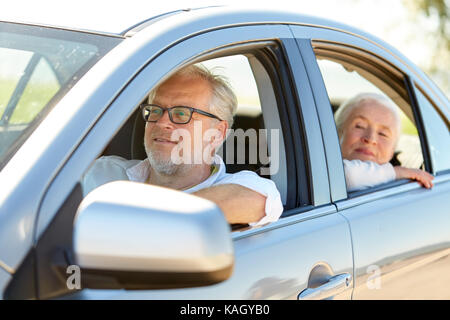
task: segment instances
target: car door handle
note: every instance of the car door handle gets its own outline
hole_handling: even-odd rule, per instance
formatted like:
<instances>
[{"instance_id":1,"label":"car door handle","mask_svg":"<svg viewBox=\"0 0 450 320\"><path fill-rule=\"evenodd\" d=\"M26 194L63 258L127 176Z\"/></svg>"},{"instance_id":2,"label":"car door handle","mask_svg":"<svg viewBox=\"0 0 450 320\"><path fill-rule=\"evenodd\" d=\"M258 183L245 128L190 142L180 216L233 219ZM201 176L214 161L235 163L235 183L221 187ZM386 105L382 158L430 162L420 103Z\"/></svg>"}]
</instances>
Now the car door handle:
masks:
<instances>
[{"instance_id":1,"label":"car door handle","mask_svg":"<svg viewBox=\"0 0 450 320\"><path fill-rule=\"evenodd\" d=\"M352 281L352 275L348 273L344 273L331 277L327 282L320 286L315 288L308 288L302 291L298 296L298 300L320 300L332 297L333 296L344 291L351 285Z\"/></svg>"}]
</instances>

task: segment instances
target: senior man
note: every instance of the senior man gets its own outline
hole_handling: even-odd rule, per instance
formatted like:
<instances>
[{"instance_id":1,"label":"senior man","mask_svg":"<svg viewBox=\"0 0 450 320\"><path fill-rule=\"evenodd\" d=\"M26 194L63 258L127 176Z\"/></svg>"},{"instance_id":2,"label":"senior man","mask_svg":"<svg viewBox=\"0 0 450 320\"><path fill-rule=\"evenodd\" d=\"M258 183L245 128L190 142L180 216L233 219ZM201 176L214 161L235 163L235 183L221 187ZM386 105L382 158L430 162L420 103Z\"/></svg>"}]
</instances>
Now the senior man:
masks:
<instances>
[{"instance_id":1,"label":"senior man","mask_svg":"<svg viewBox=\"0 0 450 320\"><path fill-rule=\"evenodd\" d=\"M149 103L141 106L146 125L144 139L145 150L148 158L142 161L136 160L128 160L115 156L100 157L83 177L83 190L85 194L99 185L116 180L130 180L184 191L215 202L222 210L229 224L240 224L261 225L275 221L280 217L283 208L280 195L273 181L260 177L250 170L227 175L223 160L215 153L226 138L227 130L232 126L234 113L237 106L237 99L224 78L214 74L201 65L191 65L179 71L152 91L149 96Z\"/></svg>"},{"instance_id":2,"label":"senior man","mask_svg":"<svg viewBox=\"0 0 450 320\"><path fill-rule=\"evenodd\" d=\"M429 173L419 169L408 168L400 166L393 166L388 162L392 159L401 131L401 123L396 106L384 96L373 93L361 93L343 103L336 112L335 117L341 148L348 191L360 190L398 179L410 179L418 181L424 187L431 188L434 177Z\"/></svg>"}]
</instances>

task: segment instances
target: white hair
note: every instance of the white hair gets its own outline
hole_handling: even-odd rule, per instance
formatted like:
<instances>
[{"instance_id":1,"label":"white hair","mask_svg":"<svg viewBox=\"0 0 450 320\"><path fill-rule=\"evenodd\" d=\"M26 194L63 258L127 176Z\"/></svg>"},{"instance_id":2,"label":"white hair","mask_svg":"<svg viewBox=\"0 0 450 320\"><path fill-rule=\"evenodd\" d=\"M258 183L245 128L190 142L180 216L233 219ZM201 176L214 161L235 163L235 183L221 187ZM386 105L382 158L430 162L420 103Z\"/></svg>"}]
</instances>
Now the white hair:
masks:
<instances>
[{"instance_id":1,"label":"white hair","mask_svg":"<svg viewBox=\"0 0 450 320\"><path fill-rule=\"evenodd\" d=\"M209 112L215 115L221 119L227 121L229 129L233 124L233 118L237 108L237 99L227 79L222 75L215 74L207 68L201 64L194 64L183 68L175 73L173 76L186 76L194 79L198 78L206 80L211 86L212 92L212 96L209 107ZM152 90L152 91L149 95L149 102L151 103L155 97L158 88L159 86Z\"/></svg>"},{"instance_id":2,"label":"white hair","mask_svg":"<svg viewBox=\"0 0 450 320\"><path fill-rule=\"evenodd\" d=\"M396 127L397 133L396 137L398 141L401 131L401 121L399 113L396 105L388 98L380 94L374 93L361 93L343 102L338 109L335 114L335 119L338 135L341 136L343 129L343 127L352 111L356 108L360 107L364 102L369 101L374 101L388 109L393 115L396 122Z\"/></svg>"}]
</instances>

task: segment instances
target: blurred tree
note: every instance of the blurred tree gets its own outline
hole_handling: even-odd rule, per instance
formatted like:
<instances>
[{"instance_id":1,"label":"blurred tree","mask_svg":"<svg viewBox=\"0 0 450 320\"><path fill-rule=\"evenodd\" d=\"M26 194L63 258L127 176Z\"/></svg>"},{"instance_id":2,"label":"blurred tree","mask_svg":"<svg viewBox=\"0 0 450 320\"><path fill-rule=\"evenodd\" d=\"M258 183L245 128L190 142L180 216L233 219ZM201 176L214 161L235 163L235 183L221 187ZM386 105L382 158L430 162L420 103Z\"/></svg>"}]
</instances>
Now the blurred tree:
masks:
<instances>
[{"instance_id":1,"label":"blurred tree","mask_svg":"<svg viewBox=\"0 0 450 320\"><path fill-rule=\"evenodd\" d=\"M432 51L432 56L428 66L423 66L427 71L436 78L439 79L440 85L444 91L449 95L450 91L450 4L450 0L403 0L405 7L409 9L414 19L419 23L425 18L428 20L432 20L436 23L431 24L434 26L433 30L428 30L433 41L434 47Z\"/></svg>"}]
</instances>

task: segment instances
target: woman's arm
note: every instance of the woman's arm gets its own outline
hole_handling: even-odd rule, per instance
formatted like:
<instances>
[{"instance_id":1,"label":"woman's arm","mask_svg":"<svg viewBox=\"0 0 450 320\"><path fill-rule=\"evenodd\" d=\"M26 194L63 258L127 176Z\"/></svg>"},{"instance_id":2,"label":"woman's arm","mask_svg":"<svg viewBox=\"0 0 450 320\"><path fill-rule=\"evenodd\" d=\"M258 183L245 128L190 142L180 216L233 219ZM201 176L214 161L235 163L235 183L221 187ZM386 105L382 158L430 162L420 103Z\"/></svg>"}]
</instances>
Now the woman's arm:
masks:
<instances>
[{"instance_id":1,"label":"woman's arm","mask_svg":"<svg viewBox=\"0 0 450 320\"><path fill-rule=\"evenodd\" d=\"M364 161L356 159L354 160L350 160L344 159L344 168L347 187L348 191L354 191L361 190L392 181L396 179L396 175L393 166L389 163L380 165L371 161Z\"/></svg>"},{"instance_id":2,"label":"woman's arm","mask_svg":"<svg viewBox=\"0 0 450 320\"><path fill-rule=\"evenodd\" d=\"M434 179L434 176L425 171L419 169L415 169L407 168L399 166L394 166L394 170L396 174L396 179L403 179L403 178L415 180L419 182L423 187L428 188L432 188L433 186L432 180Z\"/></svg>"}]
</instances>

